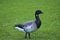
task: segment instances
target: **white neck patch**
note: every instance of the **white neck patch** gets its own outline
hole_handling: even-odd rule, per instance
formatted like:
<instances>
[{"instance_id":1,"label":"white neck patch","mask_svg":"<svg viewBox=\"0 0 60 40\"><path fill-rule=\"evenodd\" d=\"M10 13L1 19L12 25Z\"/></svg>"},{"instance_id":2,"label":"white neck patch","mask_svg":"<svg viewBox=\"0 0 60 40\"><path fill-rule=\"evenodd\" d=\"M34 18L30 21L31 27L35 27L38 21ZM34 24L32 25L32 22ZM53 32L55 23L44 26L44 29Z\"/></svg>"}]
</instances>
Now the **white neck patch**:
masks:
<instances>
[{"instance_id":1,"label":"white neck patch","mask_svg":"<svg viewBox=\"0 0 60 40\"><path fill-rule=\"evenodd\" d=\"M38 16L37 14L36 16Z\"/></svg>"}]
</instances>

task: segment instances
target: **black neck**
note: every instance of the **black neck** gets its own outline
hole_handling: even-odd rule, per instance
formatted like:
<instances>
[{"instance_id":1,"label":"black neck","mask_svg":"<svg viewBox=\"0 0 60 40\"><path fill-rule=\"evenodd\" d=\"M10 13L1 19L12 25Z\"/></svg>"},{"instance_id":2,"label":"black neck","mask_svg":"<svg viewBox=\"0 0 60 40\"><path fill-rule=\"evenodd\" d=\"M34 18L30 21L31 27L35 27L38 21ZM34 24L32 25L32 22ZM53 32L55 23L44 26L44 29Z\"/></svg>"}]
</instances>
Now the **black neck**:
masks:
<instances>
[{"instance_id":1,"label":"black neck","mask_svg":"<svg viewBox=\"0 0 60 40\"><path fill-rule=\"evenodd\" d=\"M37 28L39 28L41 24L41 19L40 21L39 15L35 14L35 19L36 17L35 23L37 24Z\"/></svg>"}]
</instances>

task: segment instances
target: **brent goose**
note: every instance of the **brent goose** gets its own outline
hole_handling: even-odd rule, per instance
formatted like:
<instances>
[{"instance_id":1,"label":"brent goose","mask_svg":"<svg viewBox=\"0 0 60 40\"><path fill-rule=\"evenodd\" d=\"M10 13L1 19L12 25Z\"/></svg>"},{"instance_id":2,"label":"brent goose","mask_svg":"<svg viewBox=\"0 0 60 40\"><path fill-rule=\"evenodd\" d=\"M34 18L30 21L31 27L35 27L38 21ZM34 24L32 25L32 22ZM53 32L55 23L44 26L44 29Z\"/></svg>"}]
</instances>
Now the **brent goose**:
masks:
<instances>
[{"instance_id":1,"label":"brent goose","mask_svg":"<svg viewBox=\"0 0 60 40\"><path fill-rule=\"evenodd\" d=\"M32 21L29 21L22 24L16 24L15 27L17 29L20 31L27 33L25 34L25 38L27 38L27 34L30 39L30 33L35 31L40 28L41 24L41 21L39 17L39 14L42 14L42 11L40 10L36 10L35 15L36 20Z\"/></svg>"}]
</instances>

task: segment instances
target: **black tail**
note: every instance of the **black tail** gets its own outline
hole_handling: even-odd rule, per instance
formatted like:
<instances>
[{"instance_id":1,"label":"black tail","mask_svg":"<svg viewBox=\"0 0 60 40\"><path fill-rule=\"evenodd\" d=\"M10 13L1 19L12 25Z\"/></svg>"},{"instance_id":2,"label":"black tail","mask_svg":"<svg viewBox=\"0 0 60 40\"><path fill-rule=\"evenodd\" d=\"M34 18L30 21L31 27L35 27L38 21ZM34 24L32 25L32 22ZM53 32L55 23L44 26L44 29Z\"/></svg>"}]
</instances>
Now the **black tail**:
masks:
<instances>
[{"instance_id":1,"label":"black tail","mask_svg":"<svg viewBox=\"0 0 60 40\"><path fill-rule=\"evenodd\" d=\"M18 24L14 26L17 27L18 27L23 29L23 25L22 24Z\"/></svg>"}]
</instances>

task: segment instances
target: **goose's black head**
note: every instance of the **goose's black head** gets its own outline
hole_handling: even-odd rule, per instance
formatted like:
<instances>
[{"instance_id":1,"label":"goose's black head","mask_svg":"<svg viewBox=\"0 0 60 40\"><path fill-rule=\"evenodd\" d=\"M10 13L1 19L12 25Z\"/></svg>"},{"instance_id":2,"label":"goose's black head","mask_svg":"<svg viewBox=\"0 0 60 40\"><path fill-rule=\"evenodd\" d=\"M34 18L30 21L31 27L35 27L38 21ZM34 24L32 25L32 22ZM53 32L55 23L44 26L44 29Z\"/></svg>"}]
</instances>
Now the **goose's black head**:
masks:
<instances>
[{"instance_id":1,"label":"goose's black head","mask_svg":"<svg viewBox=\"0 0 60 40\"><path fill-rule=\"evenodd\" d=\"M35 14L38 15L44 13L40 10L36 10Z\"/></svg>"}]
</instances>

